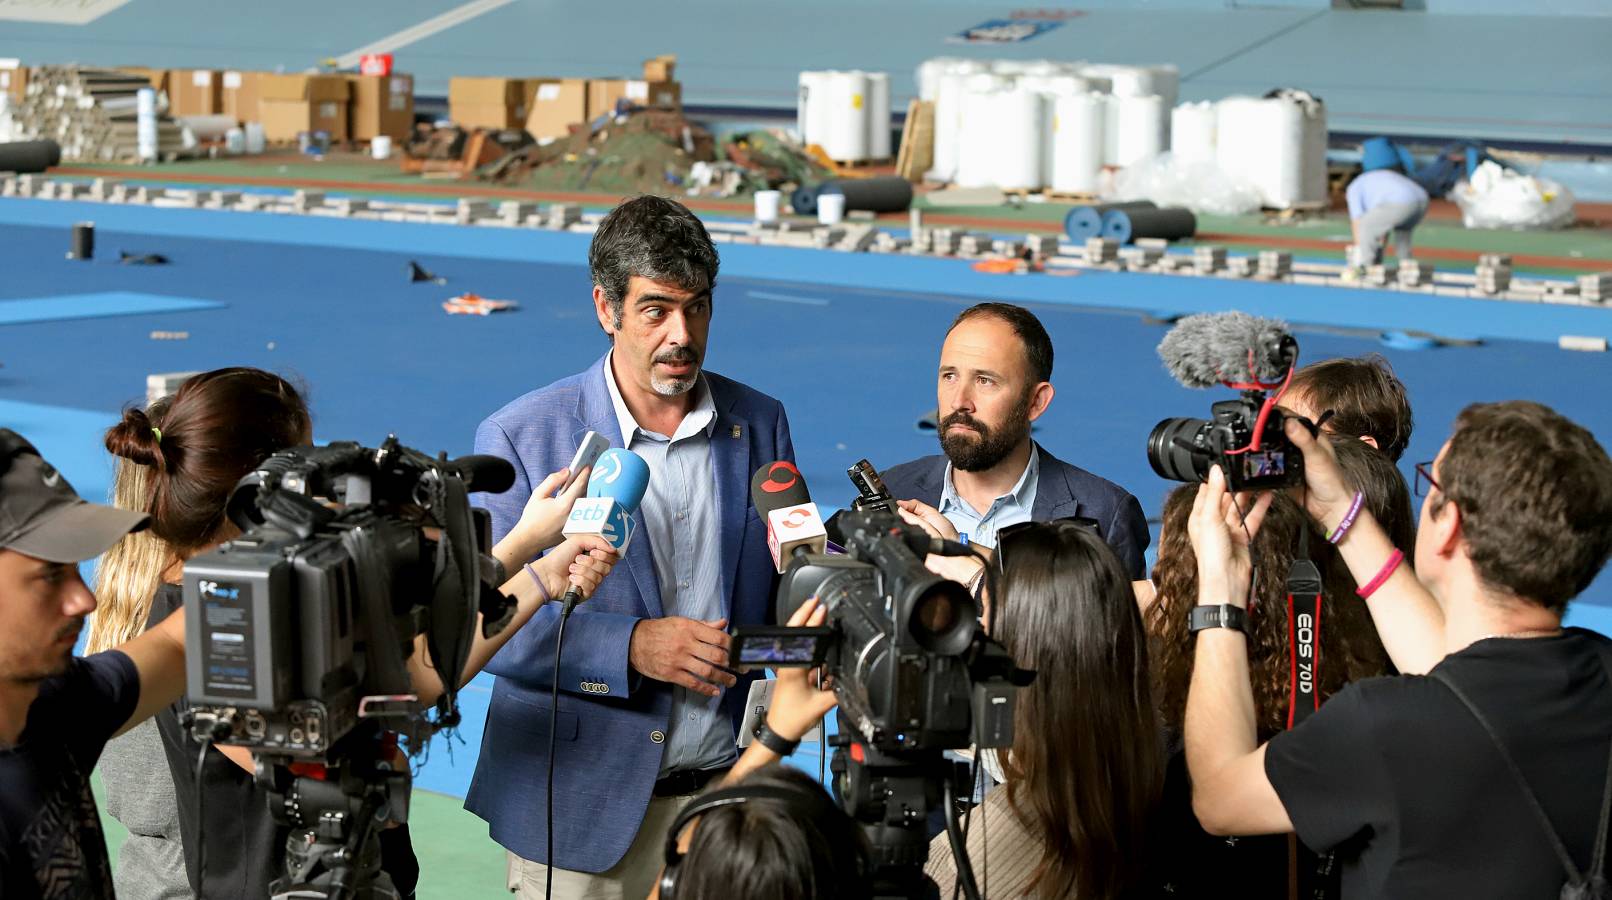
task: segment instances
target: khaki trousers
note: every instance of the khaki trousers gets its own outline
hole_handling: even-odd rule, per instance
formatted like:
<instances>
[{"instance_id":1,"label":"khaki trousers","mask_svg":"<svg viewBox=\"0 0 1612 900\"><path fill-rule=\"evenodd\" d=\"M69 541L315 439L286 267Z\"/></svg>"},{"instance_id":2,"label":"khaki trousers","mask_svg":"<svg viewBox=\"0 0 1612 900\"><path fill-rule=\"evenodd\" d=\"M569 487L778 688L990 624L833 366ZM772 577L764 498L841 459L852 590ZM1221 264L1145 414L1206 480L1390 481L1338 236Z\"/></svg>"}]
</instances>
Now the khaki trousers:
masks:
<instances>
[{"instance_id":1,"label":"khaki trousers","mask_svg":"<svg viewBox=\"0 0 1612 900\"><path fill-rule=\"evenodd\" d=\"M554 870L553 900L644 900L659 877L663 865L666 834L677 815L695 795L674 797L651 798L638 833L620 861L608 870L598 873L578 872L564 869ZM507 851L509 888L521 900L543 900L549 871L549 866L527 860Z\"/></svg>"}]
</instances>

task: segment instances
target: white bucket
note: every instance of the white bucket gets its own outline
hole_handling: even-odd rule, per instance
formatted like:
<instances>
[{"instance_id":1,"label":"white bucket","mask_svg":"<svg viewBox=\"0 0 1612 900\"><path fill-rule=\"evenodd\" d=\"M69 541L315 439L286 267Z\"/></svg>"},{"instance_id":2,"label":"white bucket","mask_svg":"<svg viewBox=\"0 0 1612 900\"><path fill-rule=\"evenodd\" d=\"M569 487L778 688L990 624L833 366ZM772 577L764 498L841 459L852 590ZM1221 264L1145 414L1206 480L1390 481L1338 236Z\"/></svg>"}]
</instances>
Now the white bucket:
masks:
<instances>
[{"instance_id":1,"label":"white bucket","mask_svg":"<svg viewBox=\"0 0 1612 900\"><path fill-rule=\"evenodd\" d=\"M838 224L843 220L845 211L845 198L843 194L836 194L824 193L819 195L817 204L818 220L820 224L831 225Z\"/></svg>"},{"instance_id":2,"label":"white bucket","mask_svg":"<svg viewBox=\"0 0 1612 900\"><path fill-rule=\"evenodd\" d=\"M249 122L244 125L245 149L248 154L261 154L265 152L266 146L266 134L262 123Z\"/></svg>"},{"instance_id":3,"label":"white bucket","mask_svg":"<svg viewBox=\"0 0 1612 900\"><path fill-rule=\"evenodd\" d=\"M224 140L226 153L233 155L239 155L245 152L246 143L244 130L238 127L232 127L226 131Z\"/></svg>"},{"instance_id":4,"label":"white bucket","mask_svg":"<svg viewBox=\"0 0 1612 900\"><path fill-rule=\"evenodd\" d=\"M376 135L371 142L371 153L374 160L384 160L390 157L392 149L392 137L385 135Z\"/></svg>"},{"instance_id":5,"label":"white bucket","mask_svg":"<svg viewBox=\"0 0 1612 900\"><path fill-rule=\"evenodd\" d=\"M777 221L780 213L781 199L781 191L773 190L761 190L754 193L755 218L756 222L769 223Z\"/></svg>"}]
</instances>

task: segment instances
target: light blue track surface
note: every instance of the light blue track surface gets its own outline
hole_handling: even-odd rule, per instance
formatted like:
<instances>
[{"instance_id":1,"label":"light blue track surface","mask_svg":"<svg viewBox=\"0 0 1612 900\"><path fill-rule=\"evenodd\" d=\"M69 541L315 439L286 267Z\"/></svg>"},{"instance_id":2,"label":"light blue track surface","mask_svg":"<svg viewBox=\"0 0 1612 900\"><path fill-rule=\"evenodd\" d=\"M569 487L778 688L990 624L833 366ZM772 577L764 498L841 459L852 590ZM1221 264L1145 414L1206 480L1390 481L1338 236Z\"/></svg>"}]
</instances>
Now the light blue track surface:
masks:
<instances>
[{"instance_id":1,"label":"light blue track surface","mask_svg":"<svg viewBox=\"0 0 1612 900\"><path fill-rule=\"evenodd\" d=\"M421 449L468 453L476 422L515 395L584 367L606 349L587 298L586 236L234 213L0 200L0 300L125 291L148 296L206 299L220 307L0 326L0 421L31 436L87 497L105 496L111 466L99 439L122 405L142 398L145 374L245 364L273 368L309 385L318 438L378 441L390 430ZM1151 514L1171 486L1151 474L1141 449L1146 433L1164 415L1203 415L1218 392L1185 390L1167 378L1152 351L1165 330L1136 312L1236 308L1375 331L1384 321L1448 333L1446 317L1465 329L1501 337L1478 347L1403 352L1333 330L1299 329L1305 360L1383 349L1411 390L1419 425L1404 464L1433 457L1458 410L1470 401L1527 397L1545 401L1607 440L1612 437L1612 409L1604 400L1612 371L1607 355L1560 352L1539 317L1568 310L1470 300L1450 314L1419 296L1140 275L1085 275L1071 278L986 276L955 262L725 245L708 365L780 398L788 409L801 468L824 504L843 503L851 491L844 468L864 455L881 467L934 451L934 437L914 426L934 405L933 359L952 315L978 297L1023 300L1036 309L1058 346L1057 397L1036 434L1050 449L1130 488ZM481 677L465 693L464 747L437 741L420 786L462 795L478 750L489 680ZM101 246L166 254L173 265L147 268L65 261L68 224L96 218ZM440 300L465 290L521 302L520 311L486 318L445 316ZM1612 631L1612 578L1602 576L1576 605L1572 621ZM411 257L451 279L447 286L407 283L404 264ZM1605 333L1605 310L1580 310L1574 333ZM189 341L150 341L153 329L190 332Z\"/></svg>"},{"instance_id":2,"label":"light blue track surface","mask_svg":"<svg viewBox=\"0 0 1612 900\"><path fill-rule=\"evenodd\" d=\"M221 302L155 295L123 291L97 293L8 300L0 303L0 326L26 323L208 309L222 307Z\"/></svg>"}]
</instances>

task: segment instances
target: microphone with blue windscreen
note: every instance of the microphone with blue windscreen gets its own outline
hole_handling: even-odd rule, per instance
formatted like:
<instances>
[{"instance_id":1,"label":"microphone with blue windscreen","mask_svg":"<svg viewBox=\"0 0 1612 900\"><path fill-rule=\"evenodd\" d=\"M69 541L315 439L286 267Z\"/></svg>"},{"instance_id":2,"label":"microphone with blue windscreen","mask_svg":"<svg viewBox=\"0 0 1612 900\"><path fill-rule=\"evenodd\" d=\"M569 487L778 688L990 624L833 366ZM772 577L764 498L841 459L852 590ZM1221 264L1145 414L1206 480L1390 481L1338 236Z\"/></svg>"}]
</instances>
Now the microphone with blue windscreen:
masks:
<instances>
[{"instance_id":1,"label":"microphone with blue windscreen","mask_svg":"<svg viewBox=\"0 0 1612 900\"><path fill-rule=\"evenodd\" d=\"M633 515L641 503L647 488L650 473L647 463L637 454L621 448L611 448L604 451L594 465L585 496L576 501L562 529L564 537L592 535L602 538L613 548L619 558L624 556L636 529ZM582 599L574 586L564 596L566 614Z\"/></svg>"}]
</instances>

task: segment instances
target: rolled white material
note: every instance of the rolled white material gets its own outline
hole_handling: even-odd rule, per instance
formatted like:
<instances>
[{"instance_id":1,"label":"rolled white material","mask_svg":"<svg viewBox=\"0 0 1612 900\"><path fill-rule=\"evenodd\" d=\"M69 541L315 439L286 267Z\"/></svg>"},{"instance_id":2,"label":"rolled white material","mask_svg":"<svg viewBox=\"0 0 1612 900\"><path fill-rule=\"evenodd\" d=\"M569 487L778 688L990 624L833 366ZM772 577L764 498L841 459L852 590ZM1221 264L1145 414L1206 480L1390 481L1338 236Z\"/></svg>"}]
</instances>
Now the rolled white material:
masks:
<instances>
[{"instance_id":1,"label":"rolled white material","mask_svg":"<svg viewBox=\"0 0 1612 900\"><path fill-rule=\"evenodd\" d=\"M150 88L142 88L137 93L137 119L136 123L137 155L143 161L155 160L158 154L157 92Z\"/></svg>"},{"instance_id":2,"label":"rolled white material","mask_svg":"<svg viewBox=\"0 0 1612 900\"><path fill-rule=\"evenodd\" d=\"M1115 96L1112 102L1117 108L1115 123L1119 133L1115 136L1113 165L1124 167L1156 156L1165 149L1164 138L1166 111L1162 98L1157 95L1140 96Z\"/></svg>"},{"instance_id":3,"label":"rolled white material","mask_svg":"<svg viewBox=\"0 0 1612 900\"><path fill-rule=\"evenodd\" d=\"M845 209L845 198L843 194L836 194L824 193L818 195L817 211L819 223L829 225L838 224L843 220Z\"/></svg>"},{"instance_id":4,"label":"rolled white material","mask_svg":"<svg viewBox=\"0 0 1612 900\"><path fill-rule=\"evenodd\" d=\"M868 84L868 104L869 154L872 159L886 159L892 156L891 100L889 74L884 72L871 72L867 74Z\"/></svg>"},{"instance_id":5,"label":"rolled white material","mask_svg":"<svg viewBox=\"0 0 1612 900\"><path fill-rule=\"evenodd\" d=\"M1100 94L1085 93L1058 97L1050 101L1052 112L1048 130L1052 135L1048 186L1055 191L1067 193L1097 193L1103 162L1105 117L1110 98Z\"/></svg>"},{"instance_id":6,"label":"rolled white material","mask_svg":"<svg viewBox=\"0 0 1612 900\"><path fill-rule=\"evenodd\" d=\"M376 160L384 160L390 157L392 149L392 137L385 135L377 135L371 139L371 150L372 158Z\"/></svg>"},{"instance_id":7,"label":"rolled white material","mask_svg":"<svg viewBox=\"0 0 1612 900\"><path fill-rule=\"evenodd\" d=\"M225 133L225 153L233 155L239 155L245 152L245 133L243 129L237 126Z\"/></svg>"},{"instance_id":8,"label":"rolled white material","mask_svg":"<svg viewBox=\"0 0 1612 900\"><path fill-rule=\"evenodd\" d=\"M199 140L214 140L223 139L229 130L237 125L236 119L229 115L199 115L193 116L176 117L182 126L189 129Z\"/></svg>"},{"instance_id":9,"label":"rolled white material","mask_svg":"<svg viewBox=\"0 0 1612 900\"><path fill-rule=\"evenodd\" d=\"M1214 104L1209 102L1184 103L1173 110L1171 116L1171 137L1170 150L1175 158L1184 161L1213 161L1215 157L1216 129L1216 112Z\"/></svg>"},{"instance_id":10,"label":"rolled white material","mask_svg":"<svg viewBox=\"0 0 1612 900\"><path fill-rule=\"evenodd\" d=\"M1286 209L1301 203L1320 202L1326 200L1326 131L1325 110L1319 103L1305 104L1282 98L1231 97L1218 102L1216 109L1216 143L1215 158L1221 169L1233 176L1243 178L1258 188L1264 206Z\"/></svg>"},{"instance_id":11,"label":"rolled white material","mask_svg":"<svg viewBox=\"0 0 1612 900\"><path fill-rule=\"evenodd\" d=\"M821 71L804 71L800 74L797 113L797 132L803 145L815 143L821 145L826 139L830 110L826 102L827 82L833 73Z\"/></svg>"},{"instance_id":12,"label":"rolled white material","mask_svg":"<svg viewBox=\"0 0 1612 900\"><path fill-rule=\"evenodd\" d=\"M967 76L957 71L946 71L939 76L936 87L933 160L930 176L935 180L947 182L955 179L959 162L963 108L963 97Z\"/></svg>"},{"instance_id":13,"label":"rolled white material","mask_svg":"<svg viewBox=\"0 0 1612 900\"><path fill-rule=\"evenodd\" d=\"M964 97L964 126L956 184L961 187L995 187L1007 189L1037 190L1043 186L1045 176L1043 160L1045 151L1046 99L1032 90L987 88L969 90Z\"/></svg>"},{"instance_id":14,"label":"rolled white material","mask_svg":"<svg viewBox=\"0 0 1612 900\"><path fill-rule=\"evenodd\" d=\"M858 161L870 158L869 151L868 95L869 81L866 73L858 71L830 72L824 89L825 101L828 107L826 126L827 130L821 143L830 158L839 161Z\"/></svg>"},{"instance_id":15,"label":"rolled white material","mask_svg":"<svg viewBox=\"0 0 1612 900\"><path fill-rule=\"evenodd\" d=\"M261 123L253 122L244 123L245 151L249 154L262 154L266 148L266 133Z\"/></svg>"},{"instance_id":16,"label":"rolled white material","mask_svg":"<svg viewBox=\"0 0 1612 900\"><path fill-rule=\"evenodd\" d=\"M777 190L761 190L754 193L755 221L766 223L775 222L779 218L781 202L781 193ZM843 195L841 195L841 204L843 213ZM821 206L821 197L819 199Z\"/></svg>"}]
</instances>

